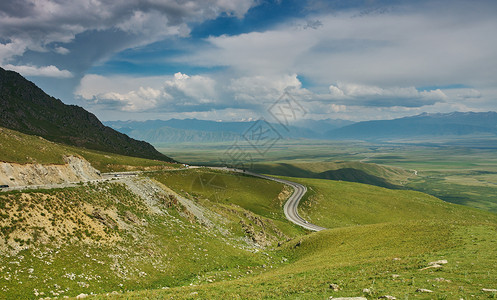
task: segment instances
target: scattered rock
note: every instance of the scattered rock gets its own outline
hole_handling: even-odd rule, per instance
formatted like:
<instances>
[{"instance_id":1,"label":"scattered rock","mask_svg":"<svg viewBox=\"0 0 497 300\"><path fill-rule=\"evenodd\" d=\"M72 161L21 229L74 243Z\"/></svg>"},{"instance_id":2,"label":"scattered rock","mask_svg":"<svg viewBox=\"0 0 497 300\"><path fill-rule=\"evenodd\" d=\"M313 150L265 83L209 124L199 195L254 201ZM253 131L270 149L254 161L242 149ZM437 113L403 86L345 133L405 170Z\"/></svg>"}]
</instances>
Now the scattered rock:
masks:
<instances>
[{"instance_id":1,"label":"scattered rock","mask_svg":"<svg viewBox=\"0 0 497 300\"><path fill-rule=\"evenodd\" d=\"M333 284L328 285L330 286L328 287L334 291L339 291L340 289L339 285L335 284L331 283Z\"/></svg>"},{"instance_id":2,"label":"scattered rock","mask_svg":"<svg viewBox=\"0 0 497 300\"><path fill-rule=\"evenodd\" d=\"M125 211L124 215L127 220L135 224L141 224L141 222L139 218L133 213L129 211Z\"/></svg>"},{"instance_id":3,"label":"scattered rock","mask_svg":"<svg viewBox=\"0 0 497 300\"><path fill-rule=\"evenodd\" d=\"M367 298L361 297L341 297L335 298L332 296L328 299L339 300L367 300Z\"/></svg>"},{"instance_id":4,"label":"scattered rock","mask_svg":"<svg viewBox=\"0 0 497 300\"><path fill-rule=\"evenodd\" d=\"M381 296L377 299L383 299L392 300L396 300L397 298L393 296L387 295L383 295L385 296Z\"/></svg>"},{"instance_id":5,"label":"scattered rock","mask_svg":"<svg viewBox=\"0 0 497 300\"><path fill-rule=\"evenodd\" d=\"M362 292L367 294L371 294L371 290L367 288L366 288L362 290Z\"/></svg>"},{"instance_id":6,"label":"scattered rock","mask_svg":"<svg viewBox=\"0 0 497 300\"><path fill-rule=\"evenodd\" d=\"M428 266L439 265L443 265L448 263L448 261L446 260L437 260L439 261L435 261L428 263Z\"/></svg>"},{"instance_id":7,"label":"scattered rock","mask_svg":"<svg viewBox=\"0 0 497 300\"><path fill-rule=\"evenodd\" d=\"M88 294L80 293L82 294L77 295L76 298L77 299L82 299L88 297Z\"/></svg>"},{"instance_id":8,"label":"scattered rock","mask_svg":"<svg viewBox=\"0 0 497 300\"><path fill-rule=\"evenodd\" d=\"M438 282L448 282L449 283L453 281L449 280L448 280L444 278L435 278L434 280Z\"/></svg>"},{"instance_id":9,"label":"scattered rock","mask_svg":"<svg viewBox=\"0 0 497 300\"><path fill-rule=\"evenodd\" d=\"M395 261L399 261L402 259L400 258L396 258L398 257L392 259Z\"/></svg>"},{"instance_id":10,"label":"scattered rock","mask_svg":"<svg viewBox=\"0 0 497 300\"><path fill-rule=\"evenodd\" d=\"M392 277L394 278L398 278L401 276L397 274L392 274Z\"/></svg>"},{"instance_id":11,"label":"scattered rock","mask_svg":"<svg viewBox=\"0 0 497 300\"><path fill-rule=\"evenodd\" d=\"M420 271L424 270L436 268L442 268L442 265L436 264L432 264L434 265L430 265L419 270L422 270Z\"/></svg>"},{"instance_id":12,"label":"scattered rock","mask_svg":"<svg viewBox=\"0 0 497 300\"><path fill-rule=\"evenodd\" d=\"M443 267L443 265L448 263L448 261L446 260L439 260L437 261L429 262L427 267L421 269L419 270L424 270L434 268L439 268Z\"/></svg>"},{"instance_id":13,"label":"scattered rock","mask_svg":"<svg viewBox=\"0 0 497 300\"><path fill-rule=\"evenodd\" d=\"M427 293L433 293L433 292L432 290L419 288L419 289L416 290L416 292Z\"/></svg>"},{"instance_id":14,"label":"scattered rock","mask_svg":"<svg viewBox=\"0 0 497 300\"><path fill-rule=\"evenodd\" d=\"M497 289L492 289L482 288L482 291L485 292L497 292Z\"/></svg>"},{"instance_id":15,"label":"scattered rock","mask_svg":"<svg viewBox=\"0 0 497 300\"><path fill-rule=\"evenodd\" d=\"M112 229L116 229L118 227L116 221L114 220L109 216L100 210L99 209L95 209L92 213L91 216L96 219L104 225Z\"/></svg>"}]
</instances>

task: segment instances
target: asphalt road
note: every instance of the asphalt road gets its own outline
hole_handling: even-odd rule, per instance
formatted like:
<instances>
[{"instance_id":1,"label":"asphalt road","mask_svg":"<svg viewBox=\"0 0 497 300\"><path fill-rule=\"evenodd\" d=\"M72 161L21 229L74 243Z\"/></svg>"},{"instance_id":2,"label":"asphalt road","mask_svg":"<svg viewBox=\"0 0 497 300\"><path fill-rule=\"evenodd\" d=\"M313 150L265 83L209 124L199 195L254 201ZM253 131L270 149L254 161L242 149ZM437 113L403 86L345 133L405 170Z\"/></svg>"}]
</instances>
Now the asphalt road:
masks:
<instances>
[{"instance_id":1,"label":"asphalt road","mask_svg":"<svg viewBox=\"0 0 497 300\"><path fill-rule=\"evenodd\" d=\"M294 188L294 192L287 201L284 206L284 213L287 219L295 224L312 231L318 231L325 230L326 228L310 223L301 217L298 213L298 206L300 201L307 191L307 188L303 185L290 181L282 179L272 177L250 172L244 172L247 174L254 176L259 177L278 182L288 185Z\"/></svg>"},{"instance_id":2,"label":"asphalt road","mask_svg":"<svg viewBox=\"0 0 497 300\"><path fill-rule=\"evenodd\" d=\"M298 206L300 201L307 191L307 188L303 185L290 181L269 176L259 174L247 171L244 172L243 170L228 168L219 168L213 167L213 169L228 170L242 173L257 177L282 183L290 186L294 189L294 193L288 199L284 206L284 213L287 219L293 223L311 231L318 231L325 230L326 228L310 223L301 217L298 213Z\"/></svg>"}]
</instances>

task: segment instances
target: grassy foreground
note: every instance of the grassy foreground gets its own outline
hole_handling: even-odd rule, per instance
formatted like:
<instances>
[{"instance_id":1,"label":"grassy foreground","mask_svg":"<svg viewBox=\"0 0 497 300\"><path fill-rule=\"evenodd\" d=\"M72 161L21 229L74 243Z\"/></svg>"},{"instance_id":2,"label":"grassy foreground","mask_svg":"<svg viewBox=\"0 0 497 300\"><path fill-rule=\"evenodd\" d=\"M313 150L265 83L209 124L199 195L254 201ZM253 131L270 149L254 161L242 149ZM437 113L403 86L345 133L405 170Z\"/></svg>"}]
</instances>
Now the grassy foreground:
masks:
<instances>
[{"instance_id":1,"label":"grassy foreground","mask_svg":"<svg viewBox=\"0 0 497 300\"><path fill-rule=\"evenodd\" d=\"M102 299L191 299L195 298L210 299L228 298L233 299L325 299L342 296L352 297L362 296L373 300L389 294L399 299L450 299L469 298L486 299L496 297L495 293L482 292L481 288L495 288L497 247L495 225L469 225L461 226L436 223L422 224L416 222L408 224L380 224L349 228L334 229L311 235L301 240L290 243L281 251L289 261L286 265L251 278L245 278L233 281L165 290L143 291L107 297L96 297ZM431 262L446 259L448 263L439 268L425 269ZM337 284L338 290L331 289L329 284ZM433 292L418 292L422 288Z\"/></svg>"},{"instance_id":2,"label":"grassy foreground","mask_svg":"<svg viewBox=\"0 0 497 300\"><path fill-rule=\"evenodd\" d=\"M327 299L331 296L363 296L373 300L385 295L394 296L398 299L447 299L472 298L485 299L497 297L496 292L484 292L483 288L496 289L497 268L497 216L494 214L444 202L428 195L410 191L395 191L358 184L311 179L292 179L307 185L311 192L305 201L301 211L319 225L332 227L332 229L295 238L270 252L271 257L281 257L283 265L260 274L235 280L162 290L151 290L97 297L104 299L190 299L197 298L218 299L222 298L237 299ZM439 265L429 264L441 260Z\"/></svg>"}]
</instances>

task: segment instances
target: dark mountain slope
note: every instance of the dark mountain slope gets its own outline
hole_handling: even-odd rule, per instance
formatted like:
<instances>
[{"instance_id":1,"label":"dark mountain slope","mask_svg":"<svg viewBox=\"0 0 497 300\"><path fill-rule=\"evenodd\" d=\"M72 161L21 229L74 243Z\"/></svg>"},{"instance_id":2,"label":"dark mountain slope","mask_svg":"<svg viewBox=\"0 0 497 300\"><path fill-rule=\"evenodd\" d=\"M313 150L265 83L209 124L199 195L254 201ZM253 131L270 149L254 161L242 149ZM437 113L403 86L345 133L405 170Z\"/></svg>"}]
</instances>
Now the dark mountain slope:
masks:
<instances>
[{"instance_id":1,"label":"dark mountain slope","mask_svg":"<svg viewBox=\"0 0 497 300\"><path fill-rule=\"evenodd\" d=\"M52 141L97 150L125 155L167 161L173 160L160 153L151 145L145 142L135 140L104 125L95 116L79 106L71 105L66 105L59 100L48 95L35 85L17 73L0 68L0 126L19 131L23 133L41 136Z\"/></svg>"}]
</instances>

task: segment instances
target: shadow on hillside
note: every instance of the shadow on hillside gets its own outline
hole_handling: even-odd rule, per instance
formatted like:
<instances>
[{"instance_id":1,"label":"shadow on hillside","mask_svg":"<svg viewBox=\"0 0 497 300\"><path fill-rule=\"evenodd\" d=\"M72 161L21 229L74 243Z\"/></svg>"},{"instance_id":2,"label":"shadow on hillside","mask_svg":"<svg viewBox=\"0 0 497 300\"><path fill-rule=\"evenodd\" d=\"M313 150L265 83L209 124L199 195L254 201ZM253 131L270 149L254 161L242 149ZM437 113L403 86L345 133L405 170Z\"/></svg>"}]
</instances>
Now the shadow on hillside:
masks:
<instances>
[{"instance_id":1,"label":"shadow on hillside","mask_svg":"<svg viewBox=\"0 0 497 300\"><path fill-rule=\"evenodd\" d=\"M303 169L290 164L281 163L275 166L255 166L254 171L256 172L284 176L307 178L324 179L339 181L355 182L393 189L405 189L404 187L390 183L384 178L372 175L362 170L351 168L342 168L334 170L330 170L318 173Z\"/></svg>"},{"instance_id":2,"label":"shadow on hillside","mask_svg":"<svg viewBox=\"0 0 497 300\"><path fill-rule=\"evenodd\" d=\"M383 187L391 189L402 189L403 187L396 185L392 184L383 178L373 175L367 173L361 170L356 169L352 168L341 168L343 169L331 170L316 174L314 178L324 179L337 180L367 184L377 186Z\"/></svg>"}]
</instances>

